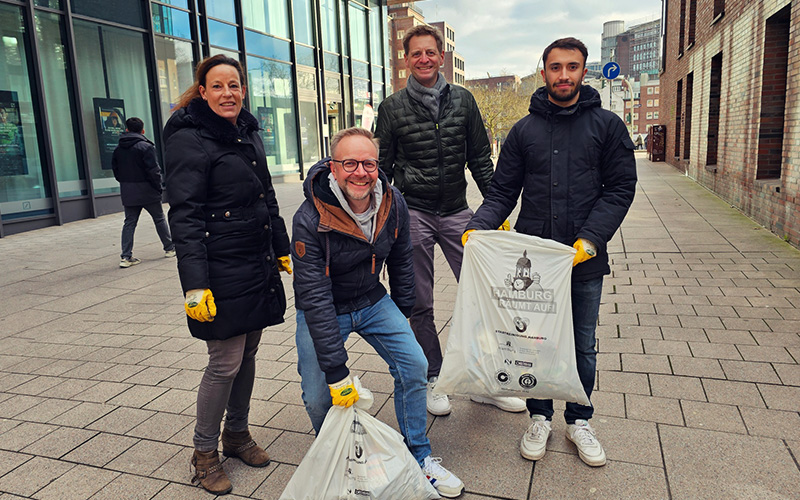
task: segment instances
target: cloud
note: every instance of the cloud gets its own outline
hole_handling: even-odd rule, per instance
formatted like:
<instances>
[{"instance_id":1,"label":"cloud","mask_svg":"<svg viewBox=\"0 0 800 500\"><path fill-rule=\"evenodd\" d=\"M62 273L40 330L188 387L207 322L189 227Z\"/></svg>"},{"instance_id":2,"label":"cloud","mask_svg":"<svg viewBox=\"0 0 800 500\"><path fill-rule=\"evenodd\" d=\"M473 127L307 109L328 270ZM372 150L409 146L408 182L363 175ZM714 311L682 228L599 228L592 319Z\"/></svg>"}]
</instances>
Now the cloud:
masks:
<instances>
[{"instance_id":1,"label":"cloud","mask_svg":"<svg viewBox=\"0 0 800 500\"><path fill-rule=\"evenodd\" d=\"M661 0L563 0L556 2L549 0L426 0L416 3L422 10L427 22L444 21L451 25L456 33L456 50L465 58L465 71L468 78L484 78L488 71L493 77L503 72L524 76L530 74L535 68L543 50L553 40L566 36L573 36L580 39L587 45L590 61L600 60L600 47L603 23L612 20L624 20L627 28L633 24L660 18Z\"/></svg>"}]
</instances>

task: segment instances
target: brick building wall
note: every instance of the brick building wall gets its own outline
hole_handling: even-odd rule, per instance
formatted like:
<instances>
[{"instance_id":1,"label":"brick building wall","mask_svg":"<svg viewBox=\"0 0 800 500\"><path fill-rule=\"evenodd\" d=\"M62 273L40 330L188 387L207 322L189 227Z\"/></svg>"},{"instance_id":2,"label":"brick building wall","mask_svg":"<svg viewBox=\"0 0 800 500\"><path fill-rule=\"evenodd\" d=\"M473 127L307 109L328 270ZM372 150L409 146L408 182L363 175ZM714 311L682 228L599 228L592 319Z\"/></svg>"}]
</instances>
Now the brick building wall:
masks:
<instances>
[{"instance_id":1,"label":"brick building wall","mask_svg":"<svg viewBox=\"0 0 800 500\"><path fill-rule=\"evenodd\" d=\"M660 78L660 122L667 127L666 160L795 246L800 247L800 39L800 2L788 0L665 0L667 13L663 71Z\"/></svg>"}]
</instances>

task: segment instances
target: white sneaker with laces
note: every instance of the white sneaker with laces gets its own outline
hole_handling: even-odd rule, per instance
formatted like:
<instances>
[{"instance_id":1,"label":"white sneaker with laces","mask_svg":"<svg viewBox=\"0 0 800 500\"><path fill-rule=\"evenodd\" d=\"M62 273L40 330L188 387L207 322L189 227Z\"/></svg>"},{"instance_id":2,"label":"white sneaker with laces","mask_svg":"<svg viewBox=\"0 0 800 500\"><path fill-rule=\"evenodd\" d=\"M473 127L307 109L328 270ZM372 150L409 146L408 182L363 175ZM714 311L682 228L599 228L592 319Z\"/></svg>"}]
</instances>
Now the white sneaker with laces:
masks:
<instances>
[{"instance_id":1,"label":"white sneaker with laces","mask_svg":"<svg viewBox=\"0 0 800 500\"><path fill-rule=\"evenodd\" d=\"M588 465L594 467L604 466L606 462L606 456L602 446L597 439L594 430L586 420L576 420L574 424L567 424L566 437L575 444L578 450L580 459Z\"/></svg>"},{"instance_id":2,"label":"white sneaker with laces","mask_svg":"<svg viewBox=\"0 0 800 500\"><path fill-rule=\"evenodd\" d=\"M495 397L475 396L471 396L471 401L479 403L493 405L504 411L515 413L522 412L527 409L525 401L516 397Z\"/></svg>"},{"instance_id":3,"label":"white sneaker with laces","mask_svg":"<svg viewBox=\"0 0 800 500\"><path fill-rule=\"evenodd\" d=\"M426 403L427 411L433 415L438 416L443 416L451 414L451 405L447 395L434 393L433 390L438 379L438 377L432 377L428 383L426 398Z\"/></svg>"},{"instance_id":4,"label":"white sneaker with laces","mask_svg":"<svg viewBox=\"0 0 800 500\"><path fill-rule=\"evenodd\" d=\"M523 457L529 460L537 461L543 458L546 452L546 446L551 430L551 422L541 415L531 415L532 422L522 437L520 445L520 452Z\"/></svg>"},{"instance_id":5,"label":"white sneaker with laces","mask_svg":"<svg viewBox=\"0 0 800 500\"><path fill-rule=\"evenodd\" d=\"M141 263L140 259L133 257L129 257L131 258L124 258L120 260L119 268L128 268L132 266L137 265Z\"/></svg>"},{"instance_id":6,"label":"white sneaker with laces","mask_svg":"<svg viewBox=\"0 0 800 500\"><path fill-rule=\"evenodd\" d=\"M422 471L430 482L442 497L451 498L455 498L461 495L464 489L464 485L462 481L447 469L440 465L441 458L435 458L429 455L423 460Z\"/></svg>"},{"instance_id":7,"label":"white sneaker with laces","mask_svg":"<svg viewBox=\"0 0 800 500\"><path fill-rule=\"evenodd\" d=\"M173 250L169 250L165 251L165 258L171 258L176 256L176 252L173 248Z\"/></svg>"}]
</instances>

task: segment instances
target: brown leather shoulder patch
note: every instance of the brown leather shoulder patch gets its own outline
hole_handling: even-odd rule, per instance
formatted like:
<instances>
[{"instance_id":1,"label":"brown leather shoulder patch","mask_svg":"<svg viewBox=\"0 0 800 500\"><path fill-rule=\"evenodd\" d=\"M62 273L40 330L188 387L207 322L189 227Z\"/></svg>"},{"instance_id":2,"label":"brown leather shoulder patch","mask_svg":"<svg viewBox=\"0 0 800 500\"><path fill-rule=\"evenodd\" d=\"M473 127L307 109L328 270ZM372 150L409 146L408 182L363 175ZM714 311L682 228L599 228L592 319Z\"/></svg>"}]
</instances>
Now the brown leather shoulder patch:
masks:
<instances>
[{"instance_id":1,"label":"brown leather shoulder patch","mask_svg":"<svg viewBox=\"0 0 800 500\"><path fill-rule=\"evenodd\" d=\"M306 252L305 243L304 243L300 241L296 241L295 244L295 251L298 258L303 258Z\"/></svg>"}]
</instances>

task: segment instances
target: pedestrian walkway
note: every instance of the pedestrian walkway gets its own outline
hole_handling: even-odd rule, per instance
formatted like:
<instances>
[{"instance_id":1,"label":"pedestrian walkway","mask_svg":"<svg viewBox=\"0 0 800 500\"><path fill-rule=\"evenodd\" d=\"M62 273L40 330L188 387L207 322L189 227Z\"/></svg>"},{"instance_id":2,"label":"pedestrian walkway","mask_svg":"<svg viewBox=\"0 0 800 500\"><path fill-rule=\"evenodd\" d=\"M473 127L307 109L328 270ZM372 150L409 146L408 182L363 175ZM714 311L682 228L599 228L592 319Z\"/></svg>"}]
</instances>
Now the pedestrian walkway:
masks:
<instances>
[{"instance_id":1,"label":"pedestrian walkway","mask_svg":"<svg viewBox=\"0 0 800 500\"><path fill-rule=\"evenodd\" d=\"M582 499L797 498L800 472L800 253L670 166L647 161L637 153L640 180L634 205L610 248L613 274L606 279L598 333L598 373L593 424L606 450L609 464L596 470L579 462L574 445L564 437L565 423L557 414L546 457L535 464L520 457L517 445L529 422L525 414L511 414L456 396L451 416L429 418L429 434L435 454L467 484L463 500L514 499ZM174 259L166 259L150 220L141 220L134 251L142 264L125 270L118 267L122 213L6 237L0 241L0 499L207 499L213 497L189 483L196 392L207 357L204 343L189 337ZM259 353L251 416L253 436L273 457L271 466L255 470L234 459L224 462L235 488L230 498L277 499L315 437L301 401L293 336L294 328L291 277L283 277L290 303L285 324L266 330ZM391 378L382 360L356 335L348 342L351 368L375 394L374 414L395 428ZM437 257L436 323L446 337L457 285L441 254ZM277 184L276 190L287 225L302 199L300 183ZM478 207L480 194L471 189L471 206Z\"/></svg>"}]
</instances>

